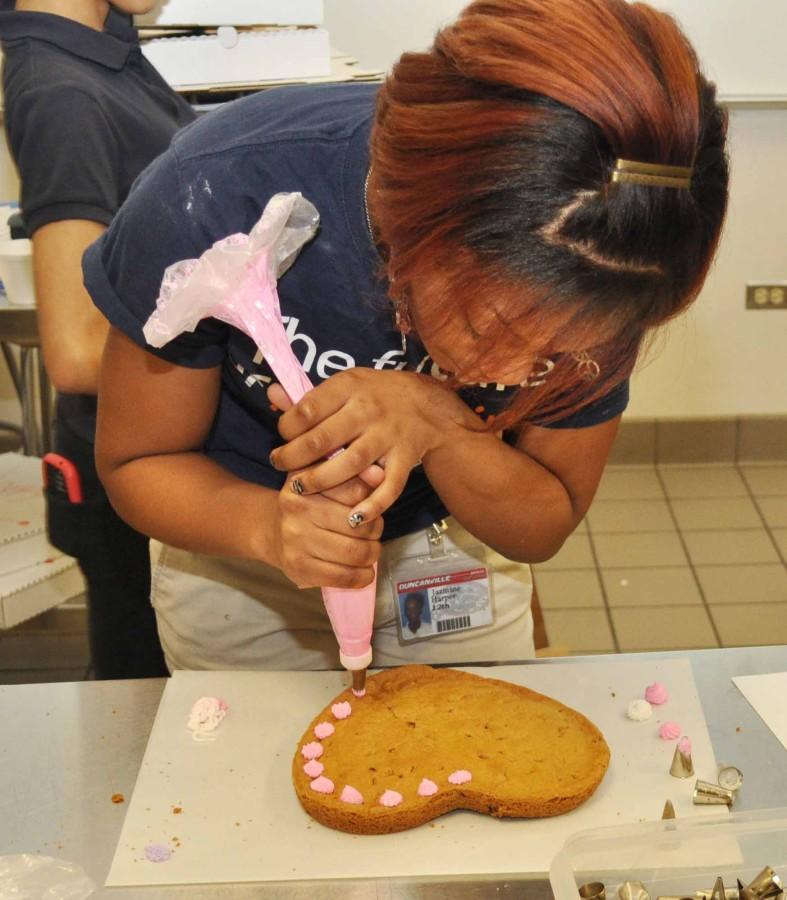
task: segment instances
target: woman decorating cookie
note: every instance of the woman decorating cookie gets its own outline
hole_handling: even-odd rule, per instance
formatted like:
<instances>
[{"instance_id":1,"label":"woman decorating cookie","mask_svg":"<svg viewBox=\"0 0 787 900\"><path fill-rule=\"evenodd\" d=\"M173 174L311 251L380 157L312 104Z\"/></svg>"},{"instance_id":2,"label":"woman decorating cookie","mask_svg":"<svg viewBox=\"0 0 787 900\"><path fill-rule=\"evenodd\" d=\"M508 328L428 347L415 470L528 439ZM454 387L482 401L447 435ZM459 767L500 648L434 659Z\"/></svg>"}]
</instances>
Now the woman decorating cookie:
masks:
<instances>
[{"instance_id":1,"label":"woman decorating cookie","mask_svg":"<svg viewBox=\"0 0 787 900\"><path fill-rule=\"evenodd\" d=\"M404 54L385 84L283 88L245 98L199 120L143 175L110 230L85 256L86 287L111 324L102 371L97 456L101 476L120 515L164 544L154 575L153 599L168 665L174 668L320 668L337 666L337 651L318 588L366 586L379 570L374 642L375 664L510 660L533 655L529 563L549 559L578 524L592 500L628 397L628 377L648 336L691 303L703 283L718 242L727 200L726 121L688 43L670 16L621 0L478 0L437 37L429 52ZM219 239L252 229L272 195L300 191L320 212L320 230L278 284L287 337L316 388L292 408L249 337L211 318L154 352L141 332L156 303L164 273L175 261L198 258ZM409 627L403 598L423 590L428 596L429 635ZM378 461L385 473L370 487L358 477Z\"/></svg>"}]
</instances>

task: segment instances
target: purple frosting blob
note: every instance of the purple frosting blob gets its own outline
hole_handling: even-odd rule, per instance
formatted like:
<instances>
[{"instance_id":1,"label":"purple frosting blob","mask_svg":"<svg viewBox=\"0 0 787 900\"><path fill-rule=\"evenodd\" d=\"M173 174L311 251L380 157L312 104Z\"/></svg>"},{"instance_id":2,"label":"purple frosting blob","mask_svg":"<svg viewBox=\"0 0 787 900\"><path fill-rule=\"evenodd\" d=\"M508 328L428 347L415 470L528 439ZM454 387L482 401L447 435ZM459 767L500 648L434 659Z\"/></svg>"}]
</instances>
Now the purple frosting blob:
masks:
<instances>
[{"instance_id":1,"label":"purple frosting blob","mask_svg":"<svg viewBox=\"0 0 787 900\"><path fill-rule=\"evenodd\" d=\"M160 844L151 844L146 846L144 851L146 857L150 862L157 863L169 861L172 855L171 851L167 846Z\"/></svg>"}]
</instances>

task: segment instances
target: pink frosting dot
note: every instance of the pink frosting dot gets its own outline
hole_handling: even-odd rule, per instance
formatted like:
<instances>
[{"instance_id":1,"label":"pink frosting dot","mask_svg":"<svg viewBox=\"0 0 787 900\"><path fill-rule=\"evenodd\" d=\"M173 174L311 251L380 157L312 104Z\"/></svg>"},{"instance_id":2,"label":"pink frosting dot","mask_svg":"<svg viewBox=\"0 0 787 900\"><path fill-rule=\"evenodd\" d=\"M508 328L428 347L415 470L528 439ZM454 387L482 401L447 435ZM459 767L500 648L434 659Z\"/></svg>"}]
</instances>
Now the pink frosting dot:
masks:
<instances>
[{"instance_id":1,"label":"pink frosting dot","mask_svg":"<svg viewBox=\"0 0 787 900\"><path fill-rule=\"evenodd\" d=\"M675 740L680 737L682 731L681 727L677 722L669 721L662 724L659 729L659 737L665 741Z\"/></svg>"},{"instance_id":2,"label":"pink frosting dot","mask_svg":"<svg viewBox=\"0 0 787 900\"><path fill-rule=\"evenodd\" d=\"M326 794L331 794L334 790L334 783L329 779L323 776L320 776L313 780L310 785L313 790L319 793Z\"/></svg>"},{"instance_id":3,"label":"pink frosting dot","mask_svg":"<svg viewBox=\"0 0 787 900\"><path fill-rule=\"evenodd\" d=\"M457 770L449 775L448 778L449 783L456 785L460 785L471 781L472 777L471 773L466 770Z\"/></svg>"},{"instance_id":4,"label":"pink frosting dot","mask_svg":"<svg viewBox=\"0 0 787 900\"><path fill-rule=\"evenodd\" d=\"M332 704L331 710L335 718L339 720L346 719L351 715L352 709L350 703L346 701Z\"/></svg>"},{"instance_id":5,"label":"pink frosting dot","mask_svg":"<svg viewBox=\"0 0 787 900\"><path fill-rule=\"evenodd\" d=\"M301 750L302 755L308 760L317 759L323 755L324 749L321 743L315 741L307 744L302 747Z\"/></svg>"},{"instance_id":6,"label":"pink frosting dot","mask_svg":"<svg viewBox=\"0 0 787 900\"><path fill-rule=\"evenodd\" d=\"M648 685L645 691L645 699L653 705L660 705L666 702L669 698L667 690L663 683L655 682L649 685Z\"/></svg>"},{"instance_id":7,"label":"pink frosting dot","mask_svg":"<svg viewBox=\"0 0 787 900\"><path fill-rule=\"evenodd\" d=\"M304 765L303 769L306 774L312 778L316 778L322 774L324 770L324 765L315 759L312 759Z\"/></svg>"},{"instance_id":8,"label":"pink frosting dot","mask_svg":"<svg viewBox=\"0 0 787 900\"><path fill-rule=\"evenodd\" d=\"M314 728L314 732L317 738L321 740L334 734L335 730L334 726L329 722L321 722Z\"/></svg>"},{"instance_id":9,"label":"pink frosting dot","mask_svg":"<svg viewBox=\"0 0 787 900\"><path fill-rule=\"evenodd\" d=\"M434 795L439 789L437 784L429 779L425 778L420 782L417 792L419 796L426 797Z\"/></svg>"},{"instance_id":10,"label":"pink frosting dot","mask_svg":"<svg viewBox=\"0 0 787 900\"><path fill-rule=\"evenodd\" d=\"M678 748L681 753L686 754L691 754L692 747L691 742L689 738L684 736L681 739L678 744Z\"/></svg>"},{"instance_id":11,"label":"pink frosting dot","mask_svg":"<svg viewBox=\"0 0 787 900\"><path fill-rule=\"evenodd\" d=\"M391 790L387 790L380 796L380 804L386 807L393 807L397 806L403 802L403 796L398 792Z\"/></svg>"},{"instance_id":12,"label":"pink frosting dot","mask_svg":"<svg viewBox=\"0 0 787 900\"><path fill-rule=\"evenodd\" d=\"M353 688L352 691L353 695L357 698L363 698L366 694L366 689L357 690Z\"/></svg>"},{"instance_id":13,"label":"pink frosting dot","mask_svg":"<svg viewBox=\"0 0 787 900\"><path fill-rule=\"evenodd\" d=\"M341 801L350 804L359 805L363 803L363 796L357 789L347 784L343 789L340 797Z\"/></svg>"}]
</instances>

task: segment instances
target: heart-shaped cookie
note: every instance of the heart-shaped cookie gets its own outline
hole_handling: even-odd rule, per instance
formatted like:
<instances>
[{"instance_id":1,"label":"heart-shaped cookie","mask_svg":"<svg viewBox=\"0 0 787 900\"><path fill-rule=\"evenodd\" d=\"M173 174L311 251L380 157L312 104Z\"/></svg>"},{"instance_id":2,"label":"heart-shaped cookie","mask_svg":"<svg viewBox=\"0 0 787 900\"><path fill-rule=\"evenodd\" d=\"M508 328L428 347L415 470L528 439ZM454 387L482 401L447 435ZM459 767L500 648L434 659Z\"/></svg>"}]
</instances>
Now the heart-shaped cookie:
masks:
<instances>
[{"instance_id":1,"label":"heart-shaped cookie","mask_svg":"<svg viewBox=\"0 0 787 900\"><path fill-rule=\"evenodd\" d=\"M367 696L358 699L347 689L314 719L298 745L293 763L293 780L299 800L312 817L326 826L358 834L390 833L414 827L455 809L468 809L498 817L540 817L558 815L577 807L595 791L608 767L610 751L600 731L581 714L548 697L510 683L448 669L411 665L378 673L367 680Z\"/></svg>"}]
</instances>

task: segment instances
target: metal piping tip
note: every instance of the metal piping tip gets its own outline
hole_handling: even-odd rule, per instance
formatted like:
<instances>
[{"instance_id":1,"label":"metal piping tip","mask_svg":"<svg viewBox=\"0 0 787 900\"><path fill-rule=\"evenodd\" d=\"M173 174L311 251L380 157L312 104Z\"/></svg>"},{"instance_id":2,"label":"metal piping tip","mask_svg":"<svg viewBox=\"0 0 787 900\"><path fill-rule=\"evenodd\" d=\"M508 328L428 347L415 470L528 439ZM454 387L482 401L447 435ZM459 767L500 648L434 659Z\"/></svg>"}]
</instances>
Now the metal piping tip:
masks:
<instances>
[{"instance_id":1,"label":"metal piping tip","mask_svg":"<svg viewBox=\"0 0 787 900\"><path fill-rule=\"evenodd\" d=\"M726 789L734 791L738 790L741 786L743 782L743 774L739 769L733 766L724 766L719 771L717 778L718 784Z\"/></svg>"},{"instance_id":2,"label":"metal piping tip","mask_svg":"<svg viewBox=\"0 0 787 900\"><path fill-rule=\"evenodd\" d=\"M662 820L671 819L675 819L676 815L673 803L670 799L667 799L664 806L661 818Z\"/></svg>"},{"instance_id":3,"label":"metal piping tip","mask_svg":"<svg viewBox=\"0 0 787 900\"><path fill-rule=\"evenodd\" d=\"M650 900L650 895L644 885L641 881L625 881L619 887L617 893L619 900Z\"/></svg>"},{"instance_id":4,"label":"metal piping tip","mask_svg":"<svg viewBox=\"0 0 787 900\"><path fill-rule=\"evenodd\" d=\"M766 866L746 887L745 891L751 893L760 900L764 900L775 896L782 892L783 886L781 879L774 871L771 867Z\"/></svg>"},{"instance_id":5,"label":"metal piping tip","mask_svg":"<svg viewBox=\"0 0 787 900\"><path fill-rule=\"evenodd\" d=\"M677 778L687 778L694 775L694 771L691 752L681 749L683 742L681 741L676 748L670 769L670 775Z\"/></svg>"},{"instance_id":6,"label":"metal piping tip","mask_svg":"<svg viewBox=\"0 0 787 900\"><path fill-rule=\"evenodd\" d=\"M712 891L710 900L727 900L725 887L721 876L718 876L715 883Z\"/></svg>"},{"instance_id":7,"label":"metal piping tip","mask_svg":"<svg viewBox=\"0 0 787 900\"><path fill-rule=\"evenodd\" d=\"M606 900L606 894L604 884L600 882L592 882L581 885L578 889L579 896L584 900Z\"/></svg>"},{"instance_id":8,"label":"metal piping tip","mask_svg":"<svg viewBox=\"0 0 787 900\"><path fill-rule=\"evenodd\" d=\"M723 805L732 806L734 799L734 792L721 786L700 780L697 780L693 794L693 803L696 805Z\"/></svg>"},{"instance_id":9,"label":"metal piping tip","mask_svg":"<svg viewBox=\"0 0 787 900\"><path fill-rule=\"evenodd\" d=\"M738 892L739 900L757 900L756 895L752 893L749 889L744 886L739 878L737 880Z\"/></svg>"},{"instance_id":10,"label":"metal piping tip","mask_svg":"<svg viewBox=\"0 0 787 900\"><path fill-rule=\"evenodd\" d=\"M355 696L360 698L366 695L366 681L367 669L352 670L352 691Z\"/></svg>"}]
</instances>

